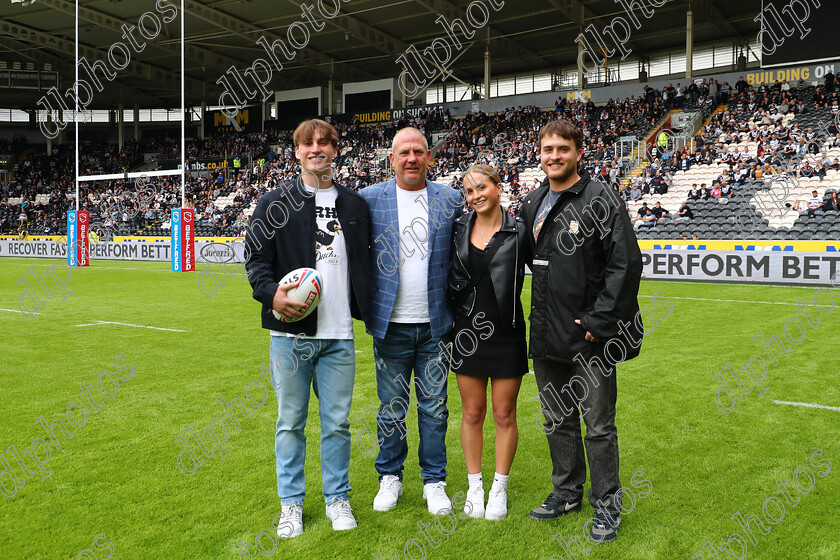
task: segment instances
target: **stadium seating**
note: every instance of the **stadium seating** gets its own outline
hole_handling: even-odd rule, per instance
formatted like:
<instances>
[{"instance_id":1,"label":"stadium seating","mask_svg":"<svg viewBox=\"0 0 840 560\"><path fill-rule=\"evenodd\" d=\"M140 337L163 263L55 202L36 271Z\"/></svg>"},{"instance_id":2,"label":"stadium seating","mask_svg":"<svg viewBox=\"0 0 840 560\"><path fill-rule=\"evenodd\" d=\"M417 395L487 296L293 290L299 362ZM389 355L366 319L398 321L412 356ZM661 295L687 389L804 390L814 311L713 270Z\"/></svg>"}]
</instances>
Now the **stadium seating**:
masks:
<instances>
[{"instance_id":1,"label":"stadium seating","mask_svg":"<svg viewBox=\"0 0 840 560\"><path fill-rule=\"evenodd\" d=\"M725 143L714 144L715 158L722 158L726 146L728 152L746 152L749 156L741 161L747 165L772 159L776 168L774 173L736 183L733 194L729 199L717 199L688 201L696 218L690 221L662 222L651 228L639 228L639 238L672 239L696 236L701 239L772 239L781 240L814 239L840 239L840 221L836 212L818 212L811 216L805 212L813 190L824 200L840 188L840 160L834 168L825 167L840 156L840 141L832 140L827 125L835 119L828 109L815 107L812 99L815 88L805 87L786 93L772 87L764 91L750 93L753 89L749 87L743 96L733 96L728 105L709 117L704 130ZM666 195L644 195L640 200L627 202L632 217L643 201L652 207L657 201L673 215L686 199L692 184L711 184L727 174L733 180L735 163L719 163L694 165L687 171L677 171L671 175L671 184ZM768 115L783 103L788 103L789 112L771 116L780 122L775 131L783 138L787 135L800 141L794 153L767 159L769 144L763 142L770 135L761 133L762 128L775 126ZM806 151L809 133L816 139L815 145ZM802 171L806 163L814 169L812 177ZM699 158L702 151L698 149L690 155ZM755 106L751 108L745 101L751 97ZM798 97L802 105L791 102Z\"/></svg>"},{"instance_id":2,"label":"stadium seating","mask_svg":"<svg viewBox=\"0 0 840 560\"><path fill-rule=\"evenodd\" d=\"M838 239L840 224L834 211L809 215L805 211L813 189L823 198L840 189L840 137L826 136L825 125L835 117L827 107L815 106L815 87L803 87L786 92L764 85L738 92L716 110L702 87L698 99L685 99L685 106L703 109L707 119L697 138L697 149L685 151L696 163L686 170L678 170L679 153L642 163L643 177L628 177L616 158L614 143L618 136L633 135L641 141L671 106L657 96L614 102L604 105L559 99L553 111L533 107L511 107L492 115L479 113L456 119L435 108L421 117L381 124L337 124L341 148L335 164L337 180L357 189L389 177L388 153L394 132L405 125L419 126L428 137L442 130L448 135L433 148L429 179L459 188L464 168L479 162L510 168L517 180L503 181L503 204L516 212L516 200L545 179L538 160L537 133L541 125L558 116L573 119L581 125L586 139L583 169L602 180L640 185L647 192L634 201L625 195L628 214L633 218L644 201L652 208L656 202L669 211L669 219L638 230L639 238L670 239L692 238L713 239ZM188 178L187 199L196 210L198 236L241 236L260 196L300 172L292 147L291 131L270 130L257 133L226 133L187 143L188 160L249 152L251 160L237 170L206 172ZM24 228L31 233L64 231L64 213L73 206L72 153L66 145L57 147L48 159L43 147L29 147L19 139L0 143L19 154L12 183L3 188L0 204L0 232L18 231L20 211L28 215ZM133 184L122 181L87 185L82 207L92 212L92 224L110 223L115 234L167 235L168 209L180 206L179 188L169 179L150 182L161 197L140 202L139 208L122 200L137 197ZM139 154L157 151L159 160L178 157L179 144L170 138L153 138L139 142L128 142L123 150L101 144L82 147L82 173L111 172L137 161ZM734 187L731 198L689 201L694 220L674 222L677 209L687 200L692 184L712 184L727 176ZM813 133L817 129L817 139L806 153L804 141L768 159L770 131L796 139ZM774 171L760 177L737 178L737 163L761 165L772 160ZM648 186L655 171L661 172L668 189L655 195ZM799 163L792 163L791 150L797 151ZM780 107L789 109L785 114L772 111ZM816 174L801 170L806 163ZM128 209L130 217L124 221L122 211Z\"/></svg>"}]
</instances>

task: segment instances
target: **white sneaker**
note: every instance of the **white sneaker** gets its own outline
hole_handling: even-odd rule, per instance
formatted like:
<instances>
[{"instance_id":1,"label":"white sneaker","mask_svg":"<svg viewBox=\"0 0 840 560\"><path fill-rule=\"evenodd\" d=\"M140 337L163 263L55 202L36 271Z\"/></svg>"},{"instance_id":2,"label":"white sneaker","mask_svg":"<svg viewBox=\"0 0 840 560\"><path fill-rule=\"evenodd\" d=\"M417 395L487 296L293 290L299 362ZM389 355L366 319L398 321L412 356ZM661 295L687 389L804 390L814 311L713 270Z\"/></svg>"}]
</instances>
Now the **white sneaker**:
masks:
<instances>
[{"instance_id":1,"label":"white sneaker","mask_svg":"<svg viewBox=\"0 0 840 560\"><path fill-rule=\"evenodd\" d=\"M281 505L281 519L278 524L277 531L278 537L283 538L292 538L302 534L303 530L302 515L302 505L297 504Z\"/></svg>"},{"instance_id":2,"label":"white sneaker","mask_svg":"<svg viewBox=\"0 0 840 560\"><path fill-rule=\"evenodd\" d=\"M452 507L451 502L445 491L446 481L440 481L433 483L428 483L424 485L423 497L427 500L428 509L430 513L435 514L441 513L445 514L450 512Z\"/></svg>"},{"instance_id":3,"label":"white sneaker","mask_svg":"<svg viewBox=\"0 0 840 560\"><path fill-rule=\"evenodd\" d=\"M485 518L484 495L484 491L482 486L475 485L470 487L466 495L466 501L464 507L465 513L473 518Z\"/></svg>"},{"instance_id":4,"label":"white sneaker","mask_svg":"<svg viewBox=\"0 0 840 560\"><path fill-rule=\"evenodd\" d=\"M501 520L507 518L507 498L506 489L500 485L494 484L490 491L487 503L485 518L492 520Z\"/></svg>"},{"instance_id":5,"label":"white sneaker","mask_svg":"<svg viewBox=\"0 0 840 560\"><path fill-rule=\"evenodd\" d=\"M326 515L332 522L332 528L339 531L352 529L358 526L348 499L337 498L326 505Z\"/></svg>"},{"instance_id":6,"label":"white sneaker","mask_svg":"<svg viewBox=\"0 0 840 560\"><path fill-rule=\"evenodd\" d=\"M397 504L399 498L403 492L402 483L396 475L384 475L380 482L380 488L373 502L373 509L377 511L388 511L394 508Z\"/></svg>"}]
</instances>

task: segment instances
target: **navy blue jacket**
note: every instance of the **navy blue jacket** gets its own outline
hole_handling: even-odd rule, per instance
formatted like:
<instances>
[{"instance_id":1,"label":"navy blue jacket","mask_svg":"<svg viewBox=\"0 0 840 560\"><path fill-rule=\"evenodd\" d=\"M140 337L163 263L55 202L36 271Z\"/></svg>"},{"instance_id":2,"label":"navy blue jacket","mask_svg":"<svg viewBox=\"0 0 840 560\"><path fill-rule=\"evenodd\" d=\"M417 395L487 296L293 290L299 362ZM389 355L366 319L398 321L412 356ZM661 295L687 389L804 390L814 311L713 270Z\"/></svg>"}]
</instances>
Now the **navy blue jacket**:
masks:
<instances>
[{"instance_id":1,"label":"navy blue jacket","mask_svg":"<svg viewBox=\"0 0 840 560\"><path fill-rule=\"evenodd\" d=\"M262 303L261 316L262 327L281 332L314 336L317 331L318 309L300 321L285 323L275 318L272 312L272 303L281 278L293 270L303 267L315 268L316 248L316 233L315 196L307 191L300 176L294 180L284 184L264 195L257 204L246 232L245 246L246 268L253 291L253 298ZM336 210L347 248L351 289L351 313L354 318L369 322L371 313L370 282L370 225L368 208L363 198L347 187L334 183L337 189Z\"/></svg>"}]
</instances>

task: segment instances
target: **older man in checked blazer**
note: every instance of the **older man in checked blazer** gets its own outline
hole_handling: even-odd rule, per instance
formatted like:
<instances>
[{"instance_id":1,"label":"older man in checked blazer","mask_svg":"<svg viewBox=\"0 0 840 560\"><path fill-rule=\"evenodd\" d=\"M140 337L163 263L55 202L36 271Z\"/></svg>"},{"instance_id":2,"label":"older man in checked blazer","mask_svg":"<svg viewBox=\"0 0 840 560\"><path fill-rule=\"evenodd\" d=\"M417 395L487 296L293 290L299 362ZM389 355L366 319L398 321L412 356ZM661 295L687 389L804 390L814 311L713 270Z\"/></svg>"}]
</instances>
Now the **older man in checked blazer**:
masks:
<instances>
[{"instance_id":1,"label":"older man in checked blazer","mask_svg":"<svg viewBox=\"0 0 840 560\"><path fill-rule=\"evenodd\" d=\"M395 175L391 180L359 190L369 205L371 218L373 316L367 323L367 330L373 336L378 394L381 404L377 417L379 451L375 464L380 480L380 488L372 507L379 512L393 509L402 493L403 466L407 455L406 417L411 401L411 374L414 373L420 442L419 459L424 485L423 495L431 513L451 510L451 503L445 491L446 480L447 378L449 370L449 344L454 317L447 304L446 293L452 225L464 208L461 192L425 179L430 153L425 135L416 128L406 127L396 133L389 156Z\"/></svg>"}]
</instances>

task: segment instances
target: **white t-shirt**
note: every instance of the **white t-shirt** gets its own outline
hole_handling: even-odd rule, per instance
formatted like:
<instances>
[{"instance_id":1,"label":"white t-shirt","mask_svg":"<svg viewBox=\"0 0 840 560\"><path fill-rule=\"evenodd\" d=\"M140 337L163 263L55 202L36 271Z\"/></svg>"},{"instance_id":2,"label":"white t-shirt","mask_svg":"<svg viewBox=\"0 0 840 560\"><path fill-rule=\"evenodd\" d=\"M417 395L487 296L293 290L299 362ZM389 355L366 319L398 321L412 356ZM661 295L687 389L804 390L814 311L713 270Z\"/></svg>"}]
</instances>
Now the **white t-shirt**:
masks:
<instances>
[{"instance_id":1,"label":"white t-shirt","mask_svg":"<svg viewBox=\"0 0 840 560\"><path fill-rule=\"evenodd\" d=\"M430 230L428 220L428 192L425 186L422 190L408 191L397 186L396 193L399 221L399 250L400 264L397 297L390 321L398 323L425 323L430 321L428 306L428 262Z\"/></svg>"},{"instance_id":2,"label":"white t-shirt","mask_svg":"<svg viewBox=\"0 0 840 560\"><path fill-rule=\"evenodd\" d=\"M323 282L321 299L317 311L317 332L313 338L322 339L345 340L354 338L352 319L350 309L351 287L349 275L349 265L344 233L340 226L335 206L338 193L336 186L326 189L320 189L315 193L316 227L316 263L315 268L320 274ZM286 336L297 336L301 338L311 338L300 335L271 331L271 335ZM308 191L312 192L311 188L307 186Z\"/></svg>"}]
</instances>

